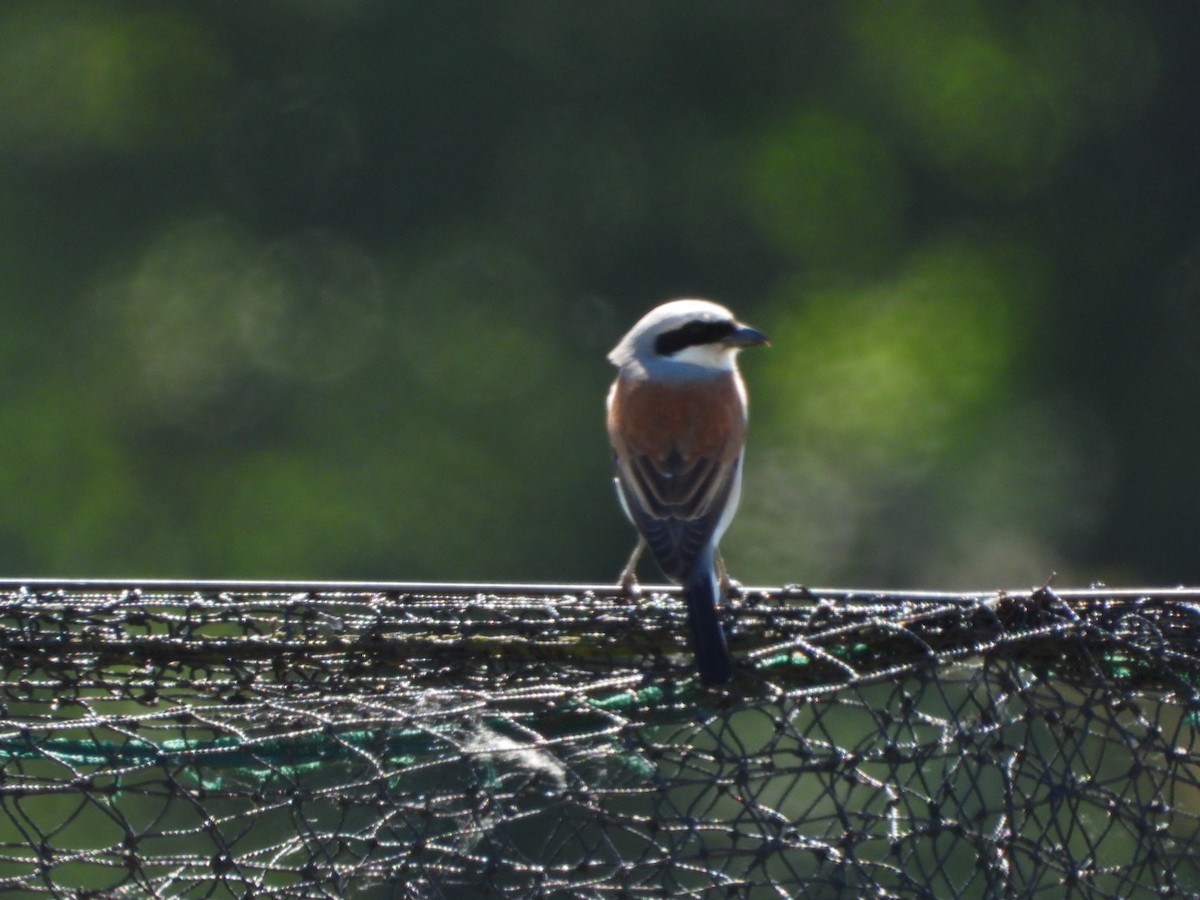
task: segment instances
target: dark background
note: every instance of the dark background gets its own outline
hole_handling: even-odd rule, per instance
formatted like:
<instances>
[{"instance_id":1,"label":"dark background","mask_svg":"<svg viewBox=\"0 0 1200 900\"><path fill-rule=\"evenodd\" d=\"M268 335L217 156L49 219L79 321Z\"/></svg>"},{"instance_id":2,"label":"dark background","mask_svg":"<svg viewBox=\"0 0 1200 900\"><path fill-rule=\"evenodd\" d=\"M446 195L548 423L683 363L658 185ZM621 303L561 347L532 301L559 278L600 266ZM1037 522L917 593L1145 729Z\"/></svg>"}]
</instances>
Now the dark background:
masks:
<instances>
[{"instance_id":1,"label":"dark background","mask_svg":"<svg viewBox=\"0 0 1200 900\"><path fill-rule=\"evenodd\" d=\"M989 589L1042 583L1196 583L1200 518L1200 7L1191 2L769 2L276 0L180 3L0 3L0 572L21 575L599 581L615 577L634 538L612 495L602 414L610 345L648 308L675 295L715 298L775 338L772 348L744 355L753 413L742 511L723 546L734 575L750 583Z\"/></svg>"}]
</instances>

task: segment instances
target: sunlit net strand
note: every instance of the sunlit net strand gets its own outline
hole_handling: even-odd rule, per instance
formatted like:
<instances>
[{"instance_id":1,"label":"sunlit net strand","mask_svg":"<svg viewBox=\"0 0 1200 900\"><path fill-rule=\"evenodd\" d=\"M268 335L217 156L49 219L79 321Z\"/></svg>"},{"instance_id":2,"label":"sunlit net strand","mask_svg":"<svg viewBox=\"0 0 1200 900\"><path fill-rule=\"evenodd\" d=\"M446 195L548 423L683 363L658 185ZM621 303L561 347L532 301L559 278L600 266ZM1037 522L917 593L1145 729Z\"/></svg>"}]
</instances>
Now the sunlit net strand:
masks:
<instances>
[{"instance_id":1,"label":"sunlit net strand","mask_svg":"<svg viewBox=\"0 0 1200 900\"><path fill-rule=\"evenodd\" d=\"M715 885L745 896L854 894L956 896L1075 891L1081 896L1158 896L1197 891L1196 638L1200 621L1191 592L1073 592L970 596L753 590L731 605L734 652L747 663L729 692L699 691L692 682L682 613L674 597L652 590L639 602L594 589L454 586L79 582L13 586L0 599L0 657L6 670L0 736L0 887L72 896L82 889L135 896L338 896L349 890L371 896L640 896L701 893Z\"/></svg>"}]
</instances>

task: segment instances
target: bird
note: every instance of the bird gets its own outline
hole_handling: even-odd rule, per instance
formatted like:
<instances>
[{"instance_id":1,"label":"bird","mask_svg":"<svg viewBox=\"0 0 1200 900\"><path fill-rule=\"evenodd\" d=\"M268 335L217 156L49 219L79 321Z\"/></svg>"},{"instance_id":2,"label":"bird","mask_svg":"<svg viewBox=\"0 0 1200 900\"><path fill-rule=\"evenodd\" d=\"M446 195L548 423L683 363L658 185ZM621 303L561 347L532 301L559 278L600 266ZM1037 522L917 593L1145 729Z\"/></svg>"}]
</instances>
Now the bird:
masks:
<instances>
[{"instance_id":1,"label":"bird","mask_svg":"<svg viewBox=\"0 0 1200 900\"><path fill-rule=\"evenodd\" d=\"M713 687L730 681L734 669L718 614L718 587L730 585L717 545L734 516L740 499L747 418L747 394L736 363L741 349L770 343L766 334L740 322L724 306L702 299L676 299L653 308L626 333L607 357L619 370L607 397L606 425L612 452L615 486L621 506L640 536L619 581L628 592L636 591L636 565L647 546L665 575L682 587L700 682Z\"/></svg>"}]
</instances>

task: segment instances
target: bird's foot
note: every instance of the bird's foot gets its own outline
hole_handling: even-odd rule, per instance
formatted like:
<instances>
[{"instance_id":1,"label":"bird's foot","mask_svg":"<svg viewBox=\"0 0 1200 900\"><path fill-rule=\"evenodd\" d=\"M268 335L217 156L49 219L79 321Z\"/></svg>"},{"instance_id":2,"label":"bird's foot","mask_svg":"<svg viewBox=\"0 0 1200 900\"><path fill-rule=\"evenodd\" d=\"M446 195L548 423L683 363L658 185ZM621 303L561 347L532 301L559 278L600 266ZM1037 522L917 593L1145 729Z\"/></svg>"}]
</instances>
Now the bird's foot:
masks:
<instances>
[{"instance_id":1,"label":"bird's foot","mask_svg":"<svg viewBox=\"0 0 1200 900\"><path fill-rule=\"evenodd\" d=\"M639 535L637 543L626 565L618 579L618 583L627 597L636 598L641 595L641 590L636 577L636 569L641 556L647 545L645 539Z\"/></svg>"},{"instance_id":2,"label":"bird's foot","mask_svg":"<svg viewBox=\"0 0 1200 900\"><path fill-rule=\"evenodd\" d=\"M719 580L719 584L721 592L726 598L740 596L743 588L743 584L729 576L727 572L722 572Z\"/></svg>"},{"instance_id":3,"label":"bird's foot","mask_svg":"<svg viewBox=\"0 0 1200 900\"><path fill-rule=\"evenodd\" d=\"M719 550L715 551L715 566L721 595L726 598L740 595L743 585L730 576L724 560Z\"/></svg>"},{"instance_id":4,"label":"bird's foot","mask_svg":"<svg viewBox=\"0 0 1200 900\"><path fill-rule=\"evenodd\" d=\"M627 568L618 579L618 583L624 595L631 599L635 599L641 596L642 590L636 576L636 574L632 568Z\"/></svg>"}]
</instances>

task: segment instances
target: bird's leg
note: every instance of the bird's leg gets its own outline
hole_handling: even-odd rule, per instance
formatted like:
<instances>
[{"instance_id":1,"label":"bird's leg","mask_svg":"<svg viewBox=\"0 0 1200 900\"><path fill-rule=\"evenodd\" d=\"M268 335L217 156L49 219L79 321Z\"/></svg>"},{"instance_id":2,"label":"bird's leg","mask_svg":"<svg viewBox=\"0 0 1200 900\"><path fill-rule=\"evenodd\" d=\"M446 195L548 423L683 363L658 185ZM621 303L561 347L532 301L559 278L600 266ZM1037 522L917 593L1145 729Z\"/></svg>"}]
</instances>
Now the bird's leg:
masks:
<instances>
[{"instance_id":1,"label":"bird's leg","mask_svg":"<svg viewBox=\"0 0 1200 900\"><path fill-rule=\"evenodd\" d=\"M618 582L625 593L633 598L641 594L636 575L636 568L641 556L647 545L645 539L639 535L638 541L627 563L619 577Z\"/></svg>"},{"instance_id":2,"label":"bird's leg","mask_svg":"<svg viewBox=\"0 0 1200 900\"><path fill-rule=\"evenodd\" d=\"M714 559L718 580L722 594L728 597L730 594L740 592L742 587L741 583L731 578L723 558L718 548L714 553Z\"/></svg>"}]
</instances>

